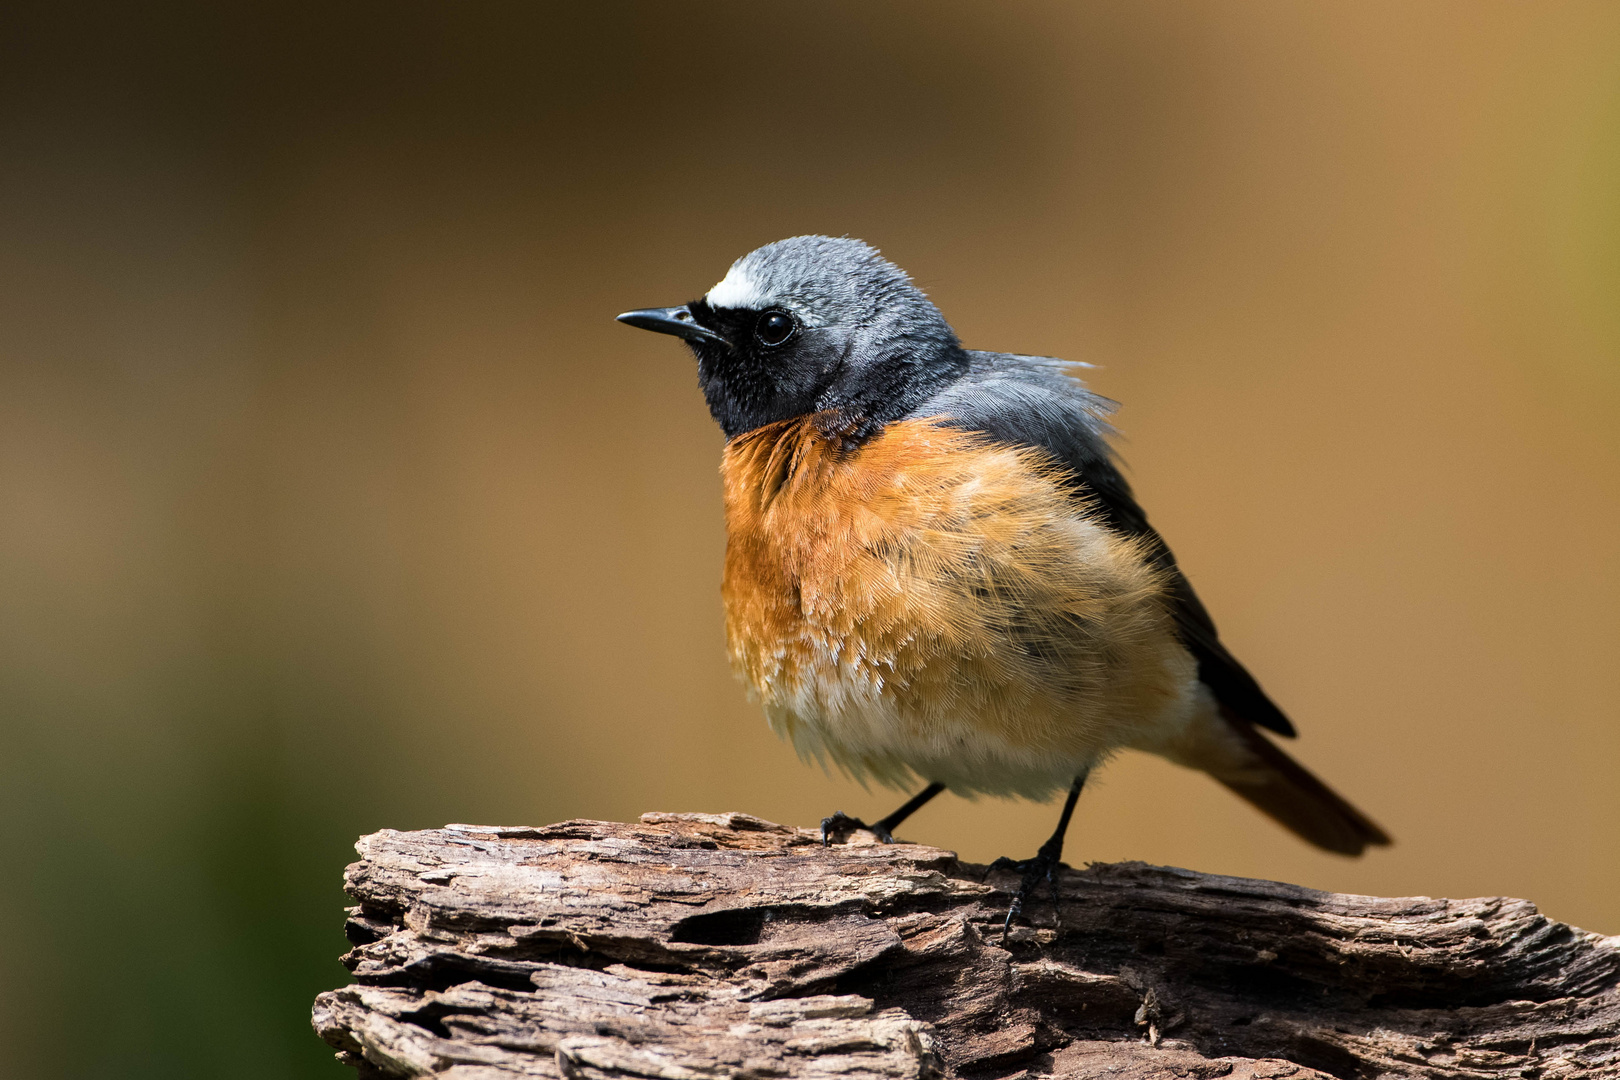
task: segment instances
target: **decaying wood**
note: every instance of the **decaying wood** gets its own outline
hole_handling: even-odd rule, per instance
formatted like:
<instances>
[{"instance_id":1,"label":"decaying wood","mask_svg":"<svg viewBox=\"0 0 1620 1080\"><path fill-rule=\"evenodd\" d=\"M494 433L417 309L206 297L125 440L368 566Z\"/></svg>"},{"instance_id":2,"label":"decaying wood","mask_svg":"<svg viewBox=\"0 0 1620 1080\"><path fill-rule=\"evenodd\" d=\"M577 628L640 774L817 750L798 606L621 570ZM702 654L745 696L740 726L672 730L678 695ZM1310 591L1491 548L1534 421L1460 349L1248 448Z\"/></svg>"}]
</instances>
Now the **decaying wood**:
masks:
<instances>
[{"instance_id":1,"label":"decaying wood","mask_svg":"<svg viewBox=\"0 0 1620 1080\"><path fill-rule=\"evenodd\" d=\"M366 836L348 873L351 986L318 997L315 1028L364 1077L429 1076L473 1080L513 1077L1036 1077L1620 1077L1620 942L1551 922L1524 900L1377 899L1136 864L1103 865L1062 873L1057 903L1044 896L1026 908L1032 921L1003 940L999 928L1017 878L917 844L821 847L815 834L741 815L648 814L636 825L577 820L543 828L451 828Z\"/></svg>"}]
</instances>

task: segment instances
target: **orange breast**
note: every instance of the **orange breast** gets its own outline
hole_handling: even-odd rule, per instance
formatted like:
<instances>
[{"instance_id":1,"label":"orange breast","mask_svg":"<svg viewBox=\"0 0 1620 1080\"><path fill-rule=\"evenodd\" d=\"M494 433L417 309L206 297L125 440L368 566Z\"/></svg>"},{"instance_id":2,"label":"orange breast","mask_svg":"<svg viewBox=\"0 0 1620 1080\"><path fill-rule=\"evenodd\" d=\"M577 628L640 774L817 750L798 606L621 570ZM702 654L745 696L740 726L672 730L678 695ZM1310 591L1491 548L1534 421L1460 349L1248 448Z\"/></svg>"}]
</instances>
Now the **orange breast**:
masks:
<instances>
[{"instance_id":1,"label":"orange breast","mask_svg":"<svg viewBox=\"0 0 1620 1080\"><path fill-rule=\"evenodd\" d=\"M833 761L855 774L902 785L915 773L965 789L1042 794L1158 718L1181 696L1189 673L1160 602L1160 583L1137 544L1106 529L1074 498L1057 464L1036 450L1010 447L927 420L897 422L863 445L847 450L805 417L750 432L728 443L722 465L728 533L724 586L729 648L737 671L758 695L772 724L805 754Z\"/></svg>"}]
</instances>

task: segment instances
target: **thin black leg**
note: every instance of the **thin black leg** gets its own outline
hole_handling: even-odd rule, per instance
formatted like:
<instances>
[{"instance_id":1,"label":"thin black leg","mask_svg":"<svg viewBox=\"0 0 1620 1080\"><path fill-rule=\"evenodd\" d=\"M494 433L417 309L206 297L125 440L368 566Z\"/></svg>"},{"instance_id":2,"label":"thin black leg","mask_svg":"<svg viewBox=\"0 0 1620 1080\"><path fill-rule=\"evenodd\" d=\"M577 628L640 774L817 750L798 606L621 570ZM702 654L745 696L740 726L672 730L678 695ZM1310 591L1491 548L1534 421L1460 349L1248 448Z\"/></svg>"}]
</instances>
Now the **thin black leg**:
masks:
<instances>
[{"instance_id":1,"label":"thin black leg","mask_svg":"<svg viewBox=\"0 0 1620 1080\"><path fill-rule=\"evenodd\" d=\"M945 790L945 784L934 782L893 812L872 826L872 831L882 838L886 837L885 842L893 842L892 835L888 835L912 814Z\"/></svg>"},{"instance_id":2,"label":"thin black leg","mask_svg":"<svg viewBox=\"0 0 1620 1080\"><path fill-rule=\"evenodd\" d=\"M821 826L823 844L827 847L835 838L841 843L856 830L865 829L877 836L884 844L896 843L891 831L946 788L944 784L935 782L928 786L896 810L879 821L869 826L860 819L849 816L838 810L830 817L823 819Z\"/></svg>"},{"instance_id":3,"label":"thin black leg","mask_svg":"<svg viewBox=\"0 0 1620 1080\"><path fill-rule=\"evenodd\" d=\"M996 861L991 868L1010 868L1022 871L1021 883L1012 901L1003 926L1004 938L1013 920L1022 913L1024 903L1036 886L1043 880L1051 886L1055 913L1058 909L1059 899L1055 873L1060 863L1065 835L1087 775L1081 772L1073 781L1055 831L1033 859L1017 862L1003 858Z\"/></svg>"}]
</instances>

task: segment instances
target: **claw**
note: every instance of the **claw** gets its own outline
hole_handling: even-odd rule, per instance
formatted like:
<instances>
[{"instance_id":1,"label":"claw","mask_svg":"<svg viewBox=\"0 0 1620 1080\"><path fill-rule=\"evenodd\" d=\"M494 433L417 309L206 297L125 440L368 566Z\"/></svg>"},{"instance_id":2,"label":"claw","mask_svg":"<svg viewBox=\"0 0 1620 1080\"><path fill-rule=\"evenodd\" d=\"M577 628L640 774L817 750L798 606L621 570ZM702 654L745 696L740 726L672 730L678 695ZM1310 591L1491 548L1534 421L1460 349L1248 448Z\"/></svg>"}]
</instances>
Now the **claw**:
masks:
<instances>
[{"instance_id":1,"label":"claw","mask_svg":"<svg viewBox=\"0 0 1620 1080\"><path fill-rule=\"evenodd\" d=\"M841 810L822 820L821 825L822 844L825 848L833 842L844 843L852 833L862 830L870 832L883 844L893 844L897 842L888 828L881 823L869 825L859 818L849 816Z\"/></svg>"},{"instance_id":2,"label":"claw","mask_svg":"<svg viewBox=\"0 0 1620 1080\"><path fill-rule=\"evenodd\" d=\"M827 847L836 839L840 843L844 843L855 830L868 828L862 820L845 814L841 809L832 815L823 819L821 823L822 846Z\"/></svg>"},{"instance_id":3,"label":"claw","mask_svg":"<svg viewBox=\"0 0 1620 1080\"><path fill-rule=\"evenodd\" d=\"M822 821L821 831L823 846L829 846L835 836L841 844L853 832L859 830L868 831L884 844L899 844L892 832L914 812L945 790L945 784L936 781L931 783L895 811L871 825L839 811Z\"/></svg>"},{"instance_id":4,"label":"claw","mask_svg":"<svg viewBox=\"0 0 1620 1080\"><path fill-rule=\"evenodd\" d=\"M1034 858L1019 862L1002 856L990 865L989 872L1011 869L1019 871L1022 875L1020 884L1011 901L1002 929L1002 936L1004 943L1015 918L1022 915L1025 902L1043 879L1051 886L1055 922L1061 925L1060 898L1056 878L1056 871L1061 865L1059 850L1053 850L1050 843L1043 846Z\"/></svg>"},{"instance_id":5,"label":"claw","mask_svg":"<svg viewBox=\"0 0 1620 1080\"><path fill-rule=\"evenodd\" d=\"M1088 773L1083 770L1073 781L1056 829L1050 839L1042 845L1033 859L1022 862L1014 862L1003 857L996 860L989 869L1014 868L1023 872L1020 885L1011 902L1003 927L1002 939L1005 944L1013 919L1022 914L1024 902L1038 882L1044 878L1051 886L1055 925L1061 925L1060 897L1056 880L1056 870L1061 864L1064 837L1077 801Z\"/></svg>"}]
</instances>

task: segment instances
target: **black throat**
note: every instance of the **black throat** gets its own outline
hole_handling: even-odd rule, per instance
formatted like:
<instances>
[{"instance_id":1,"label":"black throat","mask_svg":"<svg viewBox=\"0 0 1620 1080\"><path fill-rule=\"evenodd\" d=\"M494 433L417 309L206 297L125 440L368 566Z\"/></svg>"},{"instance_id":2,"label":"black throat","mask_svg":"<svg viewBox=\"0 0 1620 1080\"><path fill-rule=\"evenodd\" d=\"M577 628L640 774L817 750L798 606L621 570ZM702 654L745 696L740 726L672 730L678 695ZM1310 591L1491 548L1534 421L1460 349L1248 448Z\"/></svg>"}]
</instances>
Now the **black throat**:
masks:
<instances>
[{"instance_id":1,"label":"black throat","mask_svg":"<svg viewBox=\"0 0 1620 1080\"><path fill-rule=\"evenodd\" d=\"M758 312L716 308L700 300L688 305L697 321L726 337L728 345L705 341L689 342L697 357L699 381L712 415L728 439L766 425L812 415L827 434L839 437L847 447L861 444L890 423L912 414L926 400L967 373L969 358L947 329L943 336L900 336L873 343L833 328L804 328L782 347L763 346L753 334Z\"/></svg>"}]
</instances>

